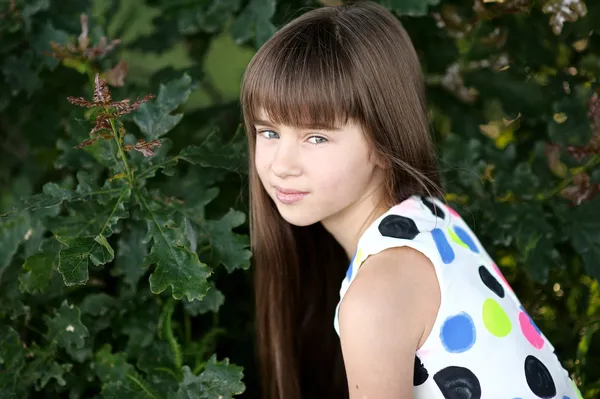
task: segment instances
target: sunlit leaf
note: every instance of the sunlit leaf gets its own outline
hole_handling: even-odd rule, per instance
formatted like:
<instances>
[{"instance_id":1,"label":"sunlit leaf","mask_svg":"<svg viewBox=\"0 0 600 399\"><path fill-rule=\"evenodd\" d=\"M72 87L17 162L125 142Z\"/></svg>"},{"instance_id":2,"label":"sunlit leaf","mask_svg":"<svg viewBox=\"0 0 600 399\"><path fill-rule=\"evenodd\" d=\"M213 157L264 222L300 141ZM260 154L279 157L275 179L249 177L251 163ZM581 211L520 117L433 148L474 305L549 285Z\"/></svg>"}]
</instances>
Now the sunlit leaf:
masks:
<instances>
[{"instance_id":1,"label":"sunlit leaf","mask_svg":"<svg viewBox=\"0 0 600 399\"><path fill-rule=\"evenodd\" d=\"M223 264L229 272L239 268L247 269L249 266L249 261L251 254L248 248L250 244L247 236L234 233L232 229L241 225L245 222L245 214L239 211L231 210L219 220L213 221L212 220L204 222L201 227L204 234L203 239L209 243L215 264Z\"/></svg>"},{"instance_id":2,"label":"sunlit leaf","mask_svg":"<svg viewBox=\"0 0 600 399\"><path fill-rule=\"evenodd\" d=\"M200 261L197 254L186 247L186 239L182 226L176 226L171 218L172 212L165 212L159 208L152 208L145 202L145 213L147 217L148 231L152 239L152 246L150 252L143 261L145 265L155 264L156 268L150 277L150 285L152 292L159 294L170 286L174 299L180 299L185 295L189 300L200 299L208 292L207 278L212 274L210 269Z\"/></svg>"},{"instance_id":3,"label":"sunlit leaf","mask_svg":"<svg viewBox=\"0 0 600 399\"><path fill-rule=\"evenodd\" d=\"M56 314L52 317L45 316L44 319L48 327L48 331L46 335L49 340L56 341L58 345L68 350L78 348L83 348L85 339L89 336L88 330L81 322L79 309L65 300L62 304L60 308L56 310Z\"/></svg>"},{"instance_id":4,"label":"sunlit leaf","mask_svg":"<svg viewBox=\"0 0 600 399\"><path fill-rule=\"evenodd\" d=\"M174 80L165 85L161 84L159 89L159 93L155 101L142 104L139 108L133 115L133 119L148 140L154 140L159 138L164 135L176 126L181 120L184 114L179 114L171 115L172 112L187 99L194 87L190 75L184 74L180 79Z\"/></svg>"},{"instance_id":5,"label":"sunlit leaf","mask_svg":"<svg viewBox=\"0 0 600 399\"><path fill-rule=\"evenodd\" d=\"M220 362L216 360L216 355L213 355L208 361L203 372L197 376L192 373L188 366L183 366L183 381L179 384L179 389L175 395L169 397L169 399L209 399L214 398L231 399L245 391L245 387L241 380L243 377L243 368L235 365L230 365L227 358Z\"/></svg>"}]
</instances>

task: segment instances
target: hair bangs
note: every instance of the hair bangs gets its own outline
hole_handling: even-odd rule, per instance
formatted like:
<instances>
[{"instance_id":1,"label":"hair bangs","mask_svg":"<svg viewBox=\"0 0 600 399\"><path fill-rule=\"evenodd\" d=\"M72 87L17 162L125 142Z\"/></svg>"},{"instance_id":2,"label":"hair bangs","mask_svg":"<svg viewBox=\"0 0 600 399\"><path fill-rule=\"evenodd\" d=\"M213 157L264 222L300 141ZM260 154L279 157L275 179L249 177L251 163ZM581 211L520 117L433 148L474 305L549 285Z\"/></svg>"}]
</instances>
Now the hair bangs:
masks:
<instances>
[{"instance_id":1,"label":"hair bangs","mask_svg":"<svg viewBox=\"0 0 600 399\"><path fill-rule=\"evenodd\" d=\"M289 29L276 35L271 42L256 55L247 69L242 87L242 100L246 125L249 129L255 123L266 120L271 123L302 128L334 129L343 126L349 119L361 123L357 95L351 73L346 66L351 64L337 34L337 28L332 21L320 21L306 25L299 25L297 29Z\"/></svg>"}]
</instances>

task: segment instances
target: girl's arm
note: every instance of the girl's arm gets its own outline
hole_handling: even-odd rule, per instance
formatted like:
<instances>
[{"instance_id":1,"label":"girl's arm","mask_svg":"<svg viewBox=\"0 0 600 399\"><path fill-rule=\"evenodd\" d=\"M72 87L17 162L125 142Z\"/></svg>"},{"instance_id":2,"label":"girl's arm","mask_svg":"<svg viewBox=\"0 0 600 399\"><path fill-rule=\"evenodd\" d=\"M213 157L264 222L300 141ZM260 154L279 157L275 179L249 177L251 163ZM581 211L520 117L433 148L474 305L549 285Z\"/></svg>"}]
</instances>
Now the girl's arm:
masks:
<instances>
[{"instance_id":1,"label":"girl's arm","mask_svg":"<svg viewBox=\"0 0 600 399\"><path fill-rule=\"evenodd\" d=\"M346 293L340 306L339 320L341 343L351 399L393 399L413 397L413 376L416 351L425 340L435 320L440 304L439 286L433 265L425 255L409 247L401 247L388 249L367 259Z\"/></svg>"}]
</instances>

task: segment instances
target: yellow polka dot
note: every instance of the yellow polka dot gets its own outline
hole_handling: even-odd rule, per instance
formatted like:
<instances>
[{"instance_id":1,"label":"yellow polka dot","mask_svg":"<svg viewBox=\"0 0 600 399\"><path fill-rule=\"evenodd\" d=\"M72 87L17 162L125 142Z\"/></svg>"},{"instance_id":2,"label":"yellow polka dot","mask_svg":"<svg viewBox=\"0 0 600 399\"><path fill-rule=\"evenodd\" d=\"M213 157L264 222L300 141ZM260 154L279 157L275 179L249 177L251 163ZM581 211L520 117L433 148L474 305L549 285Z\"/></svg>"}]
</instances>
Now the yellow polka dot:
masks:
<instances>
[{"instance_id":1,"label":"yellow polka dot","mask_svg":"<svg viewBox=\"0 0 600 399\"><path fill-rule=\"evenodd\" d=\"M469 248L468 245L463 242L454 231L449 228L447 230L449 235L454 242L468 249Z\"/></svg>"},{"instance_id":2,"label":"yellow polka dot","mask_svg":"<svg viewBox=\"0 0 600 399\"><path fill-rule=\"evenodd\" d=\"M578 398L579 399L583 399L583 397L580 391L574 381L572 379L570 380L573 387Z\"/></svg>"},{"instance_id":3,"label":"yellow polka dot","mask_svg":"<svg viewBox=\"0 0 600 399\"><path fill-rule=\"evenodd\" d=\"M362 249L359 248L356 255L355 260L355 267L359 267L363 260L362 258L363 256Z\"/></svg>"},{"instance_id":4,"label":"yellow polka dot","mask_svg":"<svg viewBox=\"0 0 600 399\"><path fill-rule=\"evenodd\" d=\"M503 337L509 334L512 328L510 320L501 306L493 299L489 298L484 302L482 312L483 321L486 328L492 335L499 337Z\"/></svg>"}]
</instances>

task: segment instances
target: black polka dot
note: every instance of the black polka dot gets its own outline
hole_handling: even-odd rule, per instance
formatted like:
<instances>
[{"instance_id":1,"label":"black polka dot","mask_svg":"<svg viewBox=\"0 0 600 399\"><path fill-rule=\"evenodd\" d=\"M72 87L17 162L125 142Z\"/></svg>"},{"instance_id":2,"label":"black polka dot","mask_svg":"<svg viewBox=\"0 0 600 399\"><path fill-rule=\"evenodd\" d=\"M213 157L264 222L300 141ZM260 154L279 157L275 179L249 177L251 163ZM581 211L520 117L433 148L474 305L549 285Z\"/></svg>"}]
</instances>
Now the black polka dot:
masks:
<instances>
[{"instance_id":1,"label":"black polka dot","mask_svg":"<svg viewBox=\"0 0 600 399\"><path fill-rule=\"evenodd\" d=\"M431 212L433 214L442 219L445 219L445 214L443 210L438 206L435 205L432 201L425 197L421 197L421 199L423 203Z\"/></svg>"},{"instance_id":2,"label":"black polka dot","mask_svg":"<svg viewBox=\"0 0 600 399\"><path fill-rule=\"evenodd\" d=\"M447 399L481 399L481 387L478 378L469 369L457 366L449 366L437 372L433 378L443 395Z\"/></svg>"},{"instance_id":3,"label":"black polka dot","mask_svg":"<svg viewBox=\"0 0 600 399\"><path fill-rule=\"evenodd\" d=\"M383 236L395 238L407 239L411 240L419 234L419 231L415 223L412 219L398 215L387 215L380 223L378 227L379 231Z\"/></svg>"},{"instance_id":4,"label":"black polka dot","mask_svg":"<svg viewBox=\"0 0 600 399\"><path fill-rule=\"evenodd\" d=\"M504 298L505 294L504 289L500 283L497 280L489 271L484 265L479 267L479 274L482 281L488 288L499 296L499 297Z\"/></svg>"},{"instance_id":5,"label":"black polka dot","mask_svg":"<svg viewBox=\"0 0 600 399\"><path fill-rule=\"evenodd\" d=\"M415 354L414 372L413 385L416 386L422 385L427 380L429 376L428 372L419 358Z\"/></svg>"},{"instance_id":6,"label":"black polka dot","mask_svg":"<svg viewBox=\"0 0 600 399\"><path fill-rule=\"evenodd\" d=\"M528 386L535 395L541 398L553 398L557 393L555 384L551 375L548 369L540 360L530 354L525 360L524 367L525 375Z\"/></svg>"}]
</instances>

